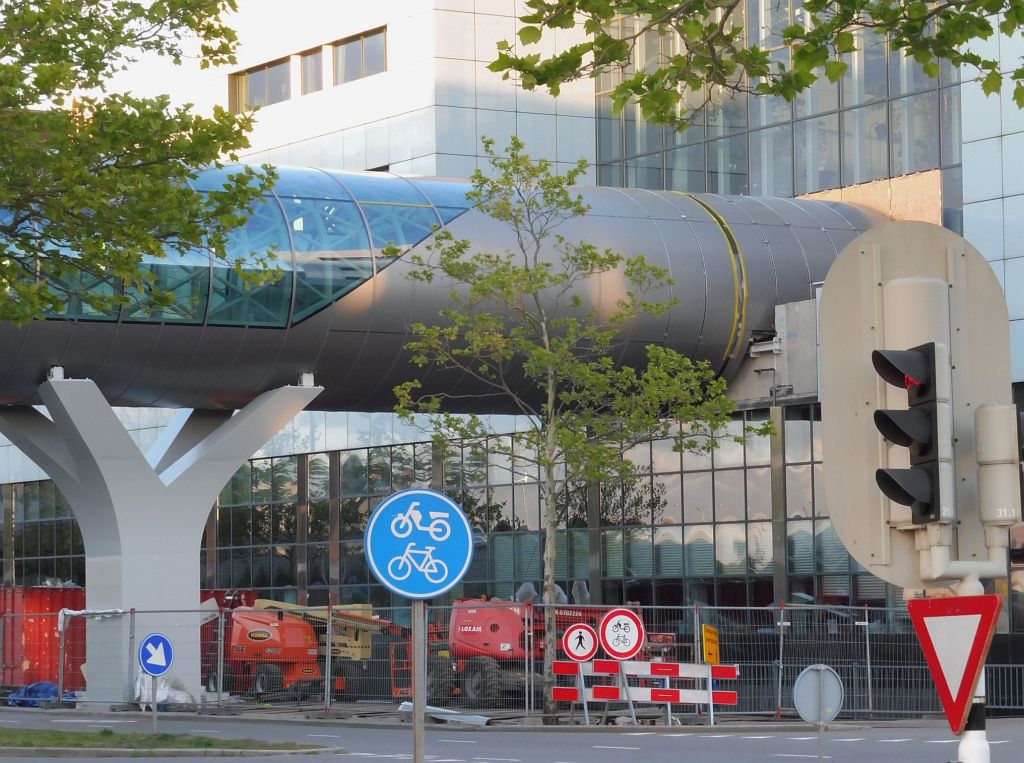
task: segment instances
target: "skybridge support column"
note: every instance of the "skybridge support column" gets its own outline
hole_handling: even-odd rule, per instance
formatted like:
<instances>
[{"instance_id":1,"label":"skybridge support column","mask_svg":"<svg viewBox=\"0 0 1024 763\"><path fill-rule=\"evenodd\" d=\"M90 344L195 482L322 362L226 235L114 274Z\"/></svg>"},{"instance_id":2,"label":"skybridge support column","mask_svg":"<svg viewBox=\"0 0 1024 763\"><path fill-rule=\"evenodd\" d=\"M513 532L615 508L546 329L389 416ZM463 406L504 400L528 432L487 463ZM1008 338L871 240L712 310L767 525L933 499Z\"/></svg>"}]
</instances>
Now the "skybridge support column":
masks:
<instances>
[{"instance_id":1,"label":"skybridge support column","mask_svg":"<svg viewBox=\"0 0 1024 763\"><path fill-rule=\"evenodd\" d=\"M0 408L0 431L50 476L68 499L81 529L86 553L87 610L136 610L136 644L149 633L163 633L174 645L173 665L164 678L177 681L195 699L202 687L197 607L200 585L200 540L207 518L221 489L239 467L323 390L313 385L287 386L266 392L239 411L180 411L150 450L143 455L92 380L49 379L38 390L51 418L30 407ZM86 702L116 705L134 699L134 679L139 673L136 655L129 653L128 618L114 616L87 621Z\"/></svg>"}]
</instances>

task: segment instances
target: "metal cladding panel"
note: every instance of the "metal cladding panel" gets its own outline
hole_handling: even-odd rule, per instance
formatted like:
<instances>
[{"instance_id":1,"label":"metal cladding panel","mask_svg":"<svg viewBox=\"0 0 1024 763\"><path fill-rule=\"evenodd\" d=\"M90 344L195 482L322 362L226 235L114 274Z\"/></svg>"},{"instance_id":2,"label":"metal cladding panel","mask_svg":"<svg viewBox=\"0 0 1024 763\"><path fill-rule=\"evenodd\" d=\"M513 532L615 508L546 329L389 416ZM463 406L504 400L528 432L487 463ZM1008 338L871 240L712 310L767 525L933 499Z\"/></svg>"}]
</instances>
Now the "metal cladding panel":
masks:
<instances>
[{"instance_id":1,"label":"metal cladding panel","mask_svg":"<svg viewBox=\"0 0 1024 763\"><path fill-rule=\"evenodd\" d=\"M772 207L761 203L761 197L748 197L732 197L733 204L745 214L755 225L768 226L784 225L785 221L781 217Z\"/></svg>"},{"instance_id":2,"label":"metal cladding panel","mask_svg":"<svg viewBox=\"0 0 1024 763\"><path fill-rule=\"evenodd\" d=\"M745 207L751 215L757 217L754 208L758 206L766 208L777 215L782 223L786 225L806 227L814 227L821 228L822 224L809 210L805 201L773 197L748 197Z\"/></svg>"},{"instance_id":3,"label":"metal cladding panel","mask_svg":"<svg viewBox=\"0 0 1024 763\"><path fill-rule=\"evenodd\" d=\"M776 270L766 241L765 230L757 226L749 225L731 226L731 231L739 247L739 255L743 264L746 307L746 331L769 329L774 325L774 308L777 296Z\"/></svg>"},{"instance_id":4,"label":"metal cladding panel","mask_svg":"<svg viewBox=\"0 0 1024 763\"><path fill-rule=\"evenodd\" d=\"M713 208L716 214L730 226L736 228L753 225L753 220L743 207L737 204L734 197L723 196L708 194L694 194L694 199Z\"/></svg>"},{"instance_id":5,"label":"metal cladding panel","mask_svg":"<svg viewBox=\"0 0 1024 763\"><path fill-rule=\"evenodd\" d=\"M195 338L195 351L188 365L179 378L178 386L186 382L193 391L192 402L182 401L178 404L188 407L199 407L215 409L230 409L239 407L238 401L242 398L239 390L240 384L233 370L242 345L238 330L233 327L208 326L190 332ZM139 331L145 327L134 327Z\"/></svg>"},{"instance_id":6,"label":"metal cladding panel","mask_svg":"<svg viewBox=\"0 0 1024 763\"><path fill-rule=\"evenodd\" d=\"M829 231L811 228L792 228L793 232L799 239L807 258L810 284L823 282L832 264L839 255ZM804 288L796 289L796 284L782 283L780 290L780 303L799 300L808 298Z\"/></svg>"},{"instance_id":7,"label":"metal cladding panel","mask_svg":"<svg viewBox=\"0 0 1024 763\"><path fill-rule=\"evenodd\" d=\"M670 276L676 281L672 291L680 303L669 313L667 330L672 343L682 353L688 356L694 355L702 337L707 308L707 297L708 283L706 266L692 226L678 217L673 220L657 220L656 223L668 250L668 265Z\"/></svg>"},{"instance_id":8,"label":"metal cladding panel","mask_svg":"<svg viewBox=\"0 0 1024 763\"><path fill-rule=\"evenodd\" d=\"M782 303L779 298L781 283L796 290L802 282L805 286L806 298L811 298L810 275L802 244L793 228L781 225L760 227L768 241L768 253L772 261L774 274L775 293L772 300L774 304ZM757 282L752 279L752 284Z\"/></svg>"},{"instance_id":9,"label":"metal cladding panel","mask_svg":"<svg viewBox=\"0 0 1024 763\"><path fill-rule=\"evenodd\" d=\"M737 311L741 303L741 296L737 291L738 264L729 252L725 237L720 227L714 222L689 222L705 263L707 279L707 310L700 342L696 354L697 359L707 359L716 370L724 367L734 332L738 330Z\"/></svg>"},{"instance_id":10,"label":"metal cladding panel","mask_svg":"<svg viewBox=\"0 0 1024 763\"><path fill-rule=\"evenodd\" d=\"M680 213L676 206L671 203L665 192L659 192L639 190L635 191L637 201L642 207L645 213L656 220L672 220L679 219Z\"/></svg>"}]
</instances>

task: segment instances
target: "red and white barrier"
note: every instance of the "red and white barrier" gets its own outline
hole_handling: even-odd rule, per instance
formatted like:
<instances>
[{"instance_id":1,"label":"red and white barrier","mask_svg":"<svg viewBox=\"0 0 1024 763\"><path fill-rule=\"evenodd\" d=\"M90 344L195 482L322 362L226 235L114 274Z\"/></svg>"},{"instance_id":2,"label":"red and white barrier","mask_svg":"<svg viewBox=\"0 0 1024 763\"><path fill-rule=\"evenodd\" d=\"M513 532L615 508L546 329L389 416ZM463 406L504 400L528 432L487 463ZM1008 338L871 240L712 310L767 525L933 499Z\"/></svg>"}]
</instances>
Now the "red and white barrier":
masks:
<instances>
[{"instance_id":1,"label":"red and white barrier","mask_svg":"<svg viewBox=\"0 0 1024 763\"><path fill-rule=\"evenodd\" d=\"M738 665L718 665L606 660L595 660L590 662L555 661L553 668L553 674L571 676L621 676L665 680L665 687L642 687L623 685L599 685L581 688L582 680L574 687L554 687L552 697L556 701L572 702L611 701L630 701L634 703L713 705L738 705L738 692L713 689L713 680L734 680L738 678ZM703 680L705 688L677 688L669 686L670 680Z\"/></svg>"}]
</instances>

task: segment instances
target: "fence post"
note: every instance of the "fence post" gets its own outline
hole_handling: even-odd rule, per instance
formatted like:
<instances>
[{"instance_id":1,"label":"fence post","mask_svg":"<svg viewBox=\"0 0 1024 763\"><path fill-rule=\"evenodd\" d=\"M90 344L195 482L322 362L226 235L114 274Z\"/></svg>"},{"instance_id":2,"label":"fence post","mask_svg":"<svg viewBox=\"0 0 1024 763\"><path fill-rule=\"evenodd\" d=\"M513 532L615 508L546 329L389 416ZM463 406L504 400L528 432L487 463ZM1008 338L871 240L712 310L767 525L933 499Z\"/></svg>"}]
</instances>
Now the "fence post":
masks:
<instances>
[{"instance_id":1,"label":"fence post","mask_svg":"<svg viewBox=\"0 0 1024 763\"><path fill-rule=\"evenodd\" d=\"M866 673L868 700L868 712L873 714L873 699L871 649L870 646L870 620L867 605L864 609L865 644L866 656Z\"/></svg>"},{"instance_id":2,"label":"fence post","mask_svg":"<svg viewBox=\"0 0 1024 763\"><path fill-rule=\"evenodd\" d=\"M222 711L223 707L222 696L223 698L224 676L224 643L225 615L222 608L218 606L216 644L216 677L217 703L218 711Z\"/></svg>"},{"instance_id":3,"label":"fence post","mask_svg":"<svg viewBox=\"0 0 1024 763\"><path fill-rule=\"evenodd\" d=\"M135 648L136 632L136 610L133 606L129 611L129 680L130 684L128 695L130 697L134 696L134 688L136 681L136 677L135 673L136 667L136 653ZM155 707L155 693L152 700Z\"/></svg>"},{"instance_id":4,"label":"fence post","mask_svg":"<svg viewBox=\"0 0 1024 763\"><path fill-rule=\"evenodd\" d=\"M66 634L66 619L62 616L63 610L58 615L59 643L58 687L57 700L59 707L64 694L65 670ZM1 623L3 618L0 618ZM1 634L3 629L0 629Z\"/></svg>"},{"instance_id":5,"label":"fence post","mask_svg":"<svg viewBox=\"0 0 1024 763\"><path fill-rule=\"evenodd\" d=\"M776 717L781 719L782 709L782 695L784 664L784 636L789 623L786 622L785 615L786 615L784 603L779 608L779 619L777 623L779 630L778 676Z\"/></svg>"},{"instance_id":6,"label":"fence post","mask_svg":"<svg viewBox=\"0 0 1024 763\"><path fill-rule=\"evenodd\" d=\"M526 647L524 657L526 673L526 688L524 701L525 713L529 718L533 713L533 661L534 633L533 629L534 619L534 607L530 606L526 608L525 627L525 635L524 642ZM542 608L542 622L547 623L546 615ZM546 645L546 632L544 641Z\"/></svg>"},{"instance_id":7,"label":"fence post","mask_svg":"<svg viewBox=\"0 0 1024 763\"><path fill-rule=\"evenodd\" d=\"M332 706L333 669L332 665L333 637L333 618L332 603L328 601L327 608L327 616L325 638L324 677L325 695L324 694L325 710L331 712Z\"/></svg>"}]
</instances>

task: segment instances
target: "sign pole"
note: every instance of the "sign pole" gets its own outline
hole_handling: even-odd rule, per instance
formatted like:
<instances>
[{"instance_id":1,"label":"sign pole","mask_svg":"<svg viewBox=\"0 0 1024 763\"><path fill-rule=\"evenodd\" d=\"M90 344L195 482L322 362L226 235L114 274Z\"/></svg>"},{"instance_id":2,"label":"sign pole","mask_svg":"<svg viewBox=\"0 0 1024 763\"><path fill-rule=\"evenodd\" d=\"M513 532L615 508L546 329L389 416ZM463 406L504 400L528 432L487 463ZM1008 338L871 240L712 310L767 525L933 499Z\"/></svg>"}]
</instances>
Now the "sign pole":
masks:
<instances>
[{"instance_id":1,"label":"sign pole","mask_svg":"<svg viewBox=\"0 0 1024 763\"><path fill-rule=\"evenodd\" d=\"M157 688L157 678L155 675L151 675L151 695L152 717L152 730L155 735L157 733L158 723L158 714L156 694Z\"/></svg>"},{"instance_id":2,"label":"sign pole","mask_svg":"<svg viewBox=\"0 0 1024 763\"><path fill-rule=\"evenodd\" d=\"M425 747L425 717L426 701L425 680L426 656L425 605L422 599L412 601L412 642L413 708L413 763L423 763Z\"/></svg>"},{"instance_id":3,"label":"sign pole","mask_svg":"<svg viewBox=\"0 0 1024 763\"><path fill-rule=\"evenodd\" d=\"M964 763L990 763L990 748L987 740L986 723L986 691L984 669L985 655L983 655L979 676L958 749L958 760ZM984 589L977 575L972 575L963 579L957 589L957 597L984 595Z\"/></svg>"},{"instance_id":4,"label":"sign pole","mask_svg":"<svg viewBox=\"0 0 1024 763\"><path fill-rule=\"evenodd\" d=\"M586 727L590 725L588 702L586 691L586 686L583 669L583 662L578 663L577 684L579 688L580 696L582 703L585 722Z\"/></svg>"}]
</instances>

